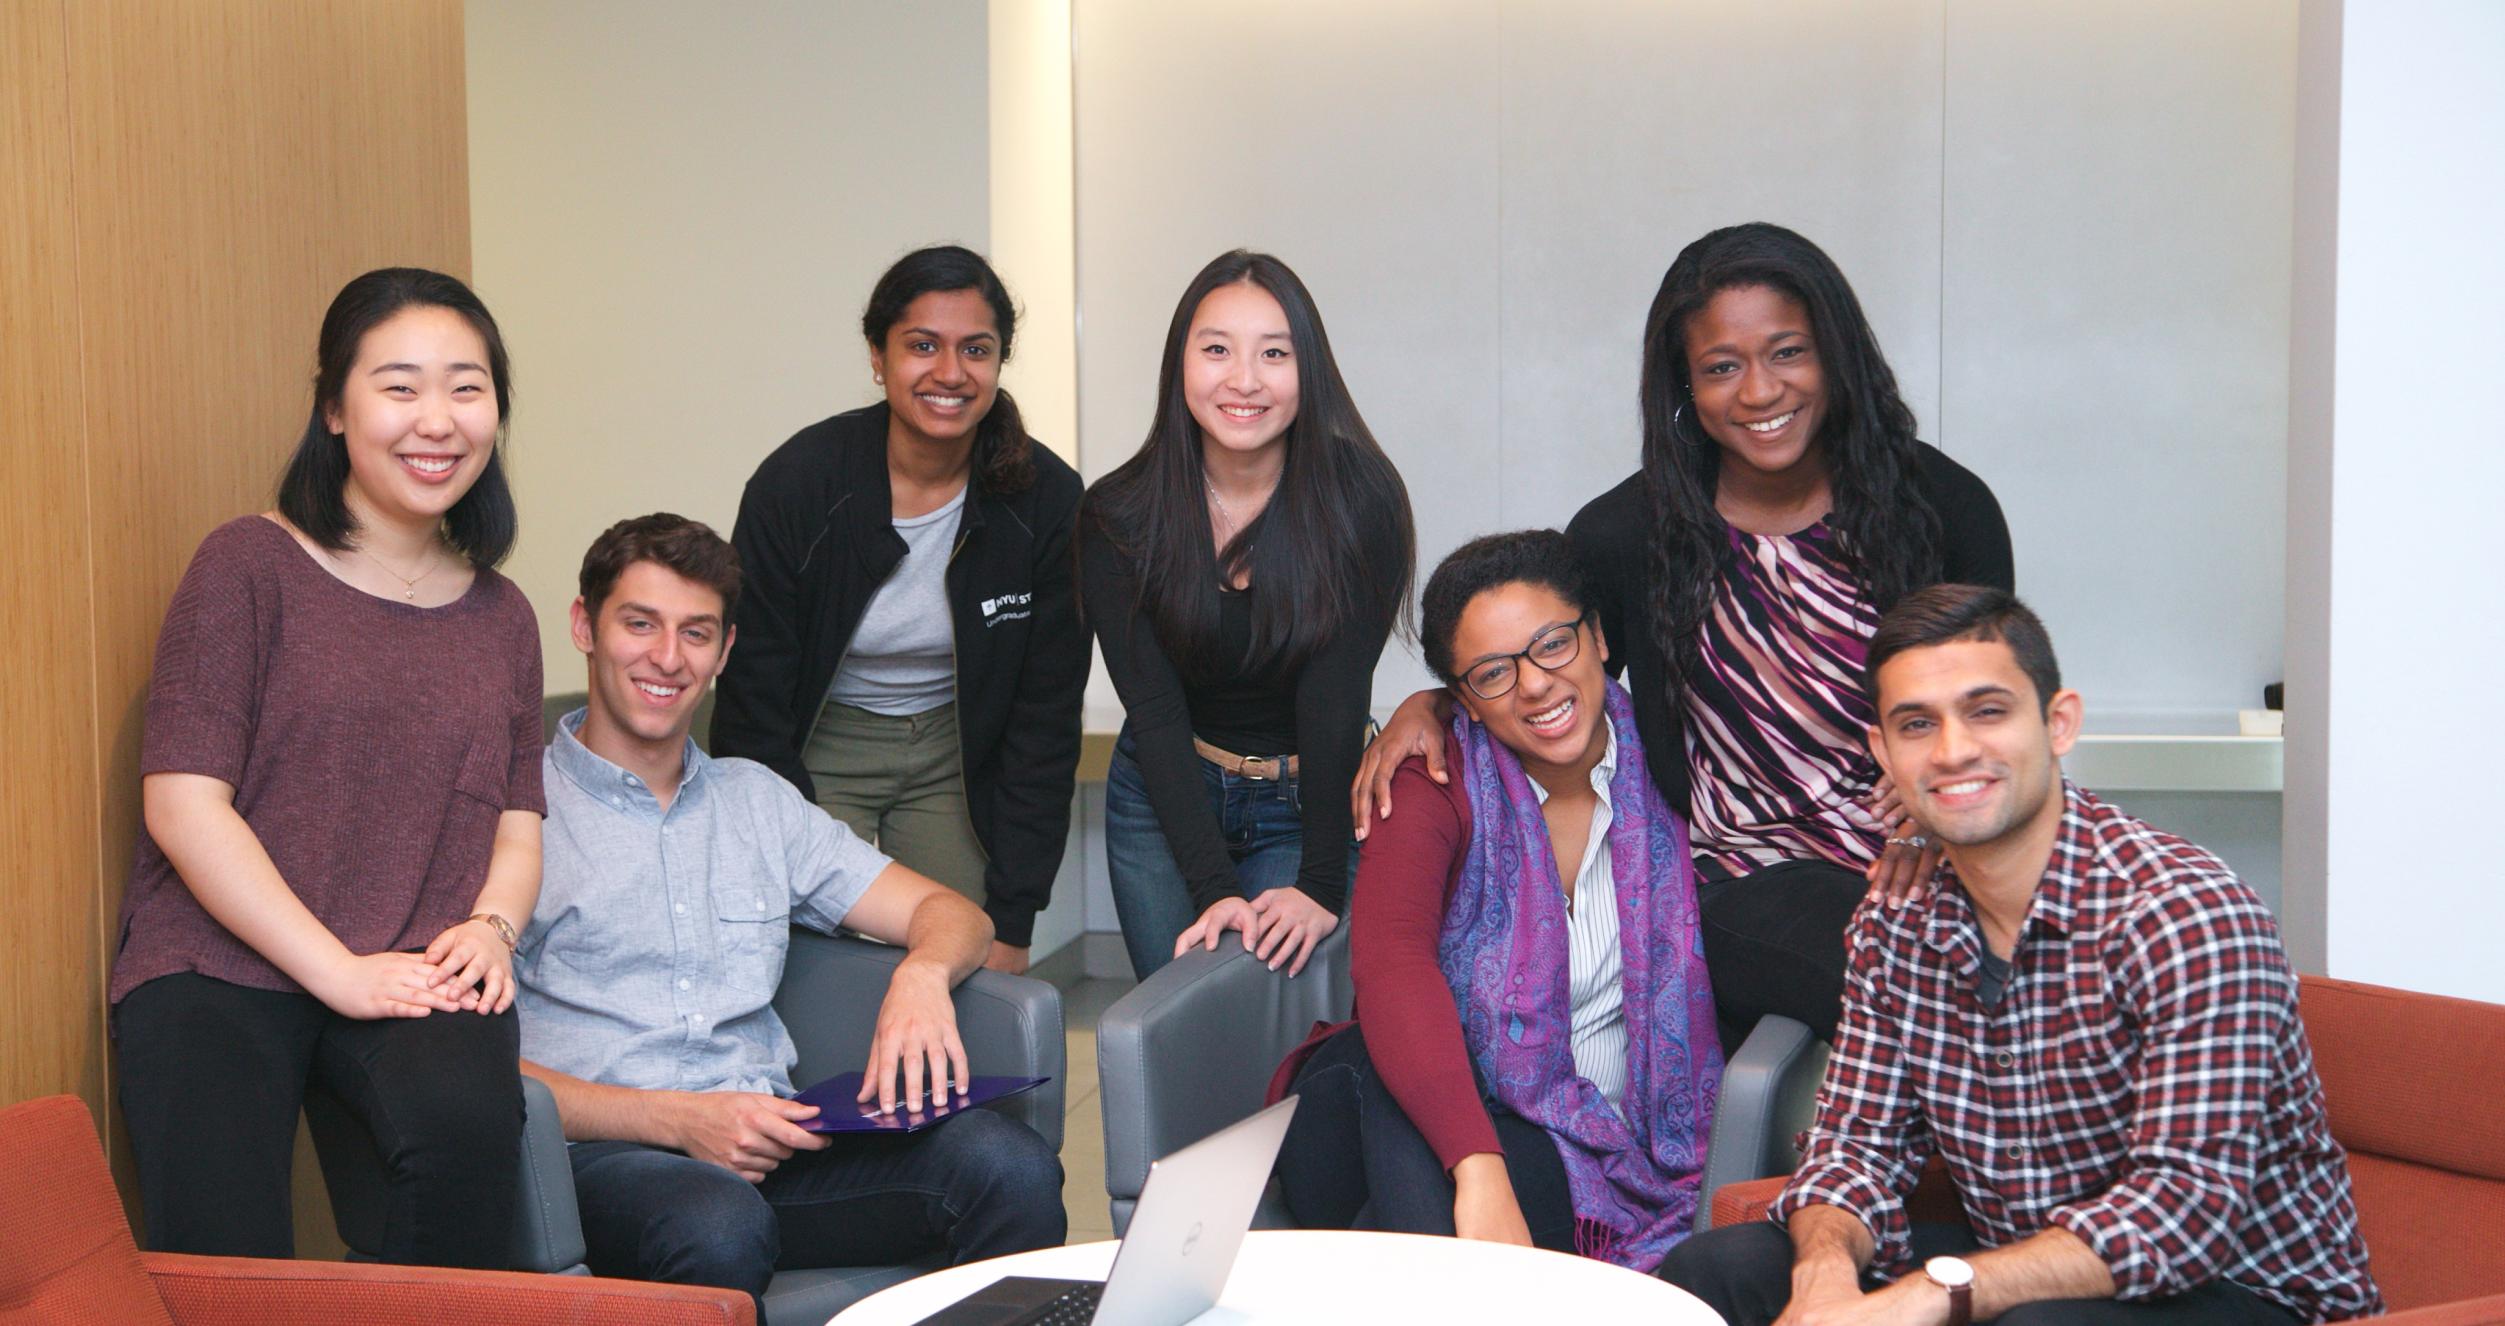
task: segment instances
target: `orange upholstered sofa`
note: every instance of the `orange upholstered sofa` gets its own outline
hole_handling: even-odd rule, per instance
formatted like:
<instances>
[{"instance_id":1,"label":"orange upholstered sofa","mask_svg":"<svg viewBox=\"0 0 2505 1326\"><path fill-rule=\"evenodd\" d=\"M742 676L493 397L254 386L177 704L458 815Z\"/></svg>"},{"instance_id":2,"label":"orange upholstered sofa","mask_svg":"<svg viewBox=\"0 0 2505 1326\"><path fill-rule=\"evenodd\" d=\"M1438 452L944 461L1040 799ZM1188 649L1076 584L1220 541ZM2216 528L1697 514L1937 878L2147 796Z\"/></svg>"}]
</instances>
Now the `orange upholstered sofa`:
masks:
<instances>
[{"instance_id":1,"label":"orange upholstered sofa","mask_svg":"<svg viewBox=\"0 0 2505 1326\"><path fill-rule=\"evenodd\" d=\"M2505 1322L2505 1007L2307 975L2300 979L2300 1007L2325 1089L2332 1132L2345 1149L2372 1268L2398 1326L2480 1326ZM1761 1218L1784 1182L1779 1178L1725 1186L1713 1196L1714 1226ZM1917 1219L1959 1219L1956 1196L1935 1164L1911 1203Z\"/></svg>"},{"instance_id":2,"label":"orange upholstered sofa","mask_svg":"<svg viewBox=\"0 0 2505 1326\"><path fill-rule=\"evenodd\" d=\"M728 1291L584 1277L143 1253L134 1244L85 1104L74 1096L54 1096L0 1110L0 1326L342 1326L346 1323L565 1323L569 1326L753 1326L753 1305L746 1295Z\"/></svg>"}]
</instances>

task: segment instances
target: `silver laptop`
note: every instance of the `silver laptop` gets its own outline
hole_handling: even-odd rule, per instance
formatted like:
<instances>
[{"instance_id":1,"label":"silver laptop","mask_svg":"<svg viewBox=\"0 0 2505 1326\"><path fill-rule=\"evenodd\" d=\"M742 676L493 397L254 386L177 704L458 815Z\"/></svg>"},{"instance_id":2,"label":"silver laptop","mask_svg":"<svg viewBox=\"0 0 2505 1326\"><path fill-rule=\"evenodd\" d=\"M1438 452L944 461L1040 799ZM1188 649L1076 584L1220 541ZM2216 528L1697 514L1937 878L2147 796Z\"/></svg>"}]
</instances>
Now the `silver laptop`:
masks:
<instances>
[{"instance_id":1,"label":"silver laptop","mask_svg":"<svg viewBox=\"0 0 2505 1326\"><path fill-rule=\"evenodd\" d=\"M1153 1163L1107 1279L1102 1282L1023 1277L1007 1277L923 1320L924 1326L1182 1326L1217 1304L1263 1191L1297 1102L1294 1095Z\"/></svg>"}]
</instances>

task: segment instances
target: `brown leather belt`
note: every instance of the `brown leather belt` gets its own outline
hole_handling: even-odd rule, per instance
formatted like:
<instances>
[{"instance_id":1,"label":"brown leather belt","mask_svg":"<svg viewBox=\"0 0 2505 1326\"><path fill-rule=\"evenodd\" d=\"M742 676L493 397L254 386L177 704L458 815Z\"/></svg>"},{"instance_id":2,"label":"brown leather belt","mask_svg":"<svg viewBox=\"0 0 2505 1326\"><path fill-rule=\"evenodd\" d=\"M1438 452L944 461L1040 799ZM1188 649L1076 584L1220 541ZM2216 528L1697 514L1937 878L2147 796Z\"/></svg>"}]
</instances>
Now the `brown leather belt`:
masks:
<instances>
[{"instance_id":1,"label":"brown leather belt","mask_svg":"<svg viewBox=\"0 0 2505 1326\"><path fill-rule=\"evenodd\" d=\"M1196 737L1193 741L1195 751L1204 759L1231 773L1259 781L1275 781L1296 775L1299 768L1298 757L1294 755L1265 757L1247 757L1226 751Z\"/></svg>"}]
</instances>

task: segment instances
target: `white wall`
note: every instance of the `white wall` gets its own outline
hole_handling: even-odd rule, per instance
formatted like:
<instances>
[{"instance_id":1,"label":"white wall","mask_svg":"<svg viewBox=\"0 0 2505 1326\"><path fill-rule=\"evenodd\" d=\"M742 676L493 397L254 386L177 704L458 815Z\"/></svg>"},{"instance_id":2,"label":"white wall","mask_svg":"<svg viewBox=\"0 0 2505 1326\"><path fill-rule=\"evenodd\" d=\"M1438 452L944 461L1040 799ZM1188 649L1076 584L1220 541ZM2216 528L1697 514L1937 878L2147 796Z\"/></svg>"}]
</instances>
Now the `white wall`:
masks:
<instances>
[{"instance_id":1,"label":"white wall","mask_svg":"<svg viewBox=\"0 0 2505 1326\"><path fill-rule=\"evenodd\" d=\"M1077 457L1077 321L1070 7L1068 0L988 0L990 259L1020 305L1016 344L1004 376L1030 433L1075 464Z\"/></svg>"},{"instance_id":2,"label":"white wall","mask_svg":"<svg viewBox=\"0 0 2505 1326\"><path fill-rule=\"evenodd\" d=\"M2010 519L2021 591L2051 626L2067 676L2089 698L2092 730L2197 730L2224 711L2261 706L2263 685L2281 679L2289 257L2296 77L2294 7L2246 0L2095 0L2091 3L1952 3L1946 17L1940 406L1923 418L1932 435L1993 484Z\"/></svg>"},{"instance_id":3,"label":"white wall","mask_svg":"<svg viewBox=\"0 0 2505 1326\"><path fill-rule=\"evenodd\" d=\"M2280 675L2295 14L2281 4L1814 0L1769 18L1695 0L1385 0L1360 6L1296 0L1264 7L1262 18L1146 0L1076 0L1082 468L1098 476L1135 449L1148 421L1162 332L1189 274L1229 246L1265 247L1290 261L1317 295L1351 389L1412 489L1423 572L1463 538L1500 528L1559 523L1637 464L1640 327L1659 277L1681 245L1716 226L1757 218L1791 225L1826 247L1853 281L1926 436L1993 484L2013 529L2020 591L2046 616L2097 731L2223 730ZM2132 809L2217 847L2269 895L2279 875L2276 810L2267 800L2136 794ZM1397 644L1375 678L1378 713L1428 677Z\"/></svg>"},{"instance_id":4,"label":"white wall","mask_svg":"<svg viewBox=\"0 0 2505 1326\"><path fill-rule=\"evenodd\" d=\"M2302 538L2333 504L2284 453L2298 112L2296 11L2279 4L1815 0L1784 12L1780 43L1701 1L1281 0L1258 18L1140 0L777 4L722 14L644 0L602 5L514 0L468 8L475 273L515 349L521 395L512 458L527 520L512 572L542 611L554 690L581 684L561 623L580 549L611 519L664 505L727 526L755 460L804 423L872 398L852 324L877 270L913 245L950 238L993 250L1026 308L1010 378L1040 436L1099 476L1138 444L1170 303L1202 261L1240 243L1284 255L1316 290L1357 397L1414 490L1425 566L1471 533L1562 520L1635 464L1637 341L1645 302L1676 248L1711 226L1754 217L1791 224L1828 247L1855 282L1928 437L1985 475L2011 517L2022 591L2044 611L2101 723L2183 727L2244 704L2291 659L2340 652L2281 587L2329 577L2332 554ZM2132 808L2223 846L2252 876L2276 876L2276 844L2251 805L2141 796ZM2470 4L2392 10L2391 65L2494 54ZM2447 188L2494 180L2485 107L2453 143ZM2312 748L2316 804L2329 797L2325 737L2291 724L2291 797ZM2450 289L2486 248L2421 248L2442 271L2401 289ZM1380 707L1424 680L1398 647L1377 677ZM2423 11L2461 31L2447 45L2408 28ZM2423 178L2375 203L2423 213ZM1090 723L1119 717L1099 676ZM1069 870L1102 893L1084 841ZM2316 831L2291 799L2290 845Z\"/></svg>"},{"instance_id":5,"label":"white wall","mask_svg":"<svg viewBox=\"0 0 2505 1326\"><path fill-rule=\"evenodd\" d=\"M1812 3L1784 10L1780 42L1752 41L1728 8L1692 1L1281 3L1254 24L1229 13L1136 0L1078 0L1077 40L1082 457L1092 476L1129 454L1146 428L1163 325L1192 270L1235 244L1279 252L1316 292L1353 391L1413 490L1424 568L1467 536L1502 527L1556 523L1635 467L1640 326L1650 296L1678 247L1714 226L1758 218L1794 226L1829 250L1854 282L1928 437L1979 471L1998 491L2016 538L2020 587L2052 623L2070 671L2103 715L2144 728L2249 706L2278 674L2294 17L2282 7L2244 3ZM1377 675L1379 705L1424 682L1423 669L1396 657Z\"/></svg>"},{"instance_id":6,"label":"white wall","mask_svg":"<svg viewBox=\"0 0 2505 1326\"><path fill-rule=\"evenodd\" d=\"M1077 464L1077 321L1070 7L1067 0L988 0L990 259L1020 305L1016 344L1002 383L1014 395L1029 433ZM1102 925L1091 925L1090 888L1103 888L1101 833L1090 831L1085 788L1072 801L1072 827L1050 905L1036 917L1029 955L1040 962L1092 929L1115 929L1109 911Z\"/></svg>"},{"instance_id":7,"label":"white wall","mask_svg":"<svg viewBox=\"0 0 2505 1326\"><path fill-rule=\"evenodd\" d=\"M2505 430L2487 400L2505 339L2494 310L2504 303L2505 107L2494 73L2505 52L2505 9L2483 0L2350 5L2310 0L2303 6L2304 114L2301 122L2294 365L2290 550L2289 883L2292 938L2337 976L2494 1001L2505 999L2497 936L2505 931L2505 898L2483 804L2497 780L2484 717L2491 661L2505 653L2505 624L2488 581L2505 550L2494 498L2505 485Z\"/></svg>"},{"instance_id":8,"label":"white wall","mask_svg":"<svg viewBox=\"0 0 2505 1326\"><path fill-rule=\"evenodd\" d=\"M481 0L466 7L473 251L477 287L501 322L514 357L518 397L510 454L523 521L520 546L506 568L539 610L552 692L582 688L582 663L566 639L566 613L582 551L612 521L661 508L730 529L742 485L760 459L805 424L873 399L858 313L878 273L906 250L940 240L985 247L989 222L987 7L981 0L944 0L905 7L855 0L743 5L735 14L662 0Z\"/></svg>"}]
</instances>

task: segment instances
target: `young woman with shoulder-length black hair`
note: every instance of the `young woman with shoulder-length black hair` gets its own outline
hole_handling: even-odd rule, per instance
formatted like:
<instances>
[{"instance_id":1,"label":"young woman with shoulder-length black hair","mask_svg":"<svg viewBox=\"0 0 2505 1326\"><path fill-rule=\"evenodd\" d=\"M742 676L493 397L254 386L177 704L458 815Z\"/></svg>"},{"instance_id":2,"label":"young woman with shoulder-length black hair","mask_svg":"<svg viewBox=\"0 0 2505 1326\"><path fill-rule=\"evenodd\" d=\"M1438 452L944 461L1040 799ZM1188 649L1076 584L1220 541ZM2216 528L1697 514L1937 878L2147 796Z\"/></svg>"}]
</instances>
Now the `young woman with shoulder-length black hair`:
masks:
<instances>
[{"instance_id":1,"label":"young woman with shoulder-length black hair","mask_svg":"<svg viewBox=\"0 0 2505 1326\"><path fill-rule=\"evenodd\" d=\"M1600 621L1621 651L1655 779L1692 827L1707 950L1727 1049L1765 1012L1784 1013L1827 1035L1840 1011L1844 922L1871 888L1900 893L1927 879L1938 860L1911 826L1866 748L1874 716L1862 683L1862 657L1880 615L1907 592L1944 580L2004 586L2014 581L2009 536L1997 502L1980 478L1916 438L1915 423L1852 288L1830 258L1802 235L1758 222L1712 231L1683 249L1665 275L1645 321L1642 385L1642 470L1585 506L1568 529L1592 573ZM1404 756L1420 752L1441 773L1426 694L1406 703L1369 759L1357 814L1385 813L1390 774Z\"/></svg>"},{"instance_id":2,"label":"young woman with shoulder-length black hair","mask_svg":"<svg viewBox=\"0 0 2505 1326\"><path fill-rule=\"evenodd\" d=\"M512 408L510 364L500 331L480 299L459 279L423 268L380 269L349 283L336 298L321 326L313 406L305 429L280 481L276 508L297 530L328 552L349 553L359 528L350 495L351 460L341 434L325 416L343 397L359 343L364 333L406 307L439 308L460 317L478 336L487 361L479 367L492 385L499 428ZM442 517L440 535L445 550L481 567L499 567L510 552L518 531L516 510L498 447L490 447L474 478Z\"/></svg>"},{"instance_id":3,"label":"young woman with shoulder-length black hair","mask_svg":"<svg viewBox=\"0 0 2505 1326\"><path fill-rule=\"evenodd\" d=\"M1062 856L1074 786L1089 649L1073 603L1071 534L1083 485L1074 469L1031 439L999 373L1013 351L1018 311L1001 279L978 253L948 244L915 250L891 265L872 290L859 324L882 401L808 426L768 457L746 486L733 536L745 575L735 646L719 684L710 753L764 762L882 851L981 904L994 922L990 967L1023 972L1035 916L1046 904Z\"/></svg>"},{"instance_id":4,"label":"young woman with shoulder-length black hair","mask_svg":"<svg viewBox=\"0 0 2505 1326\"><path fill-rule=\"evenodd\" d=\"M1310 293L1286 265L1268 255L1236 250L1206 265L1181 296L1167 334L1153 422L1139 453L1090 488L1082 515L1081 574L1085 611L1128 713L1107 781L1108 862L1124 939L1142 978L1194 943L1213 947L1230 928L1264 960L1295 972L1336 925L1354 868L1345 798L1363 742L1372 673L1414 576L1414 531L1405 487L1350 399Z\"/></svg>"},{"instance_id":5,"label":"young woman with shoulder-length black hair","mask_svg":"<svg viewBox=\"0 0 2505 1326\"><path fill-rule=\"evenodd\" d=\"M322 324L310 422L281 483L277 510L227 522L202 541L168 609L150 682L142 754L144 828L123 905L111 987L120 1086L151 1243L164 1251L290 1256L289 1161L307 1086L325 1089L366 1120L392 1177L380 1255L397 1262L497 1268L509 1254L522 1121L511 951L539 893L541 849L541 648L530 604L493 568L515 539L514 507L497 456L512 396L508 360L494 319L458 279L399 267L366 273L339 292Z\"/></svg>"}]
</instances>

